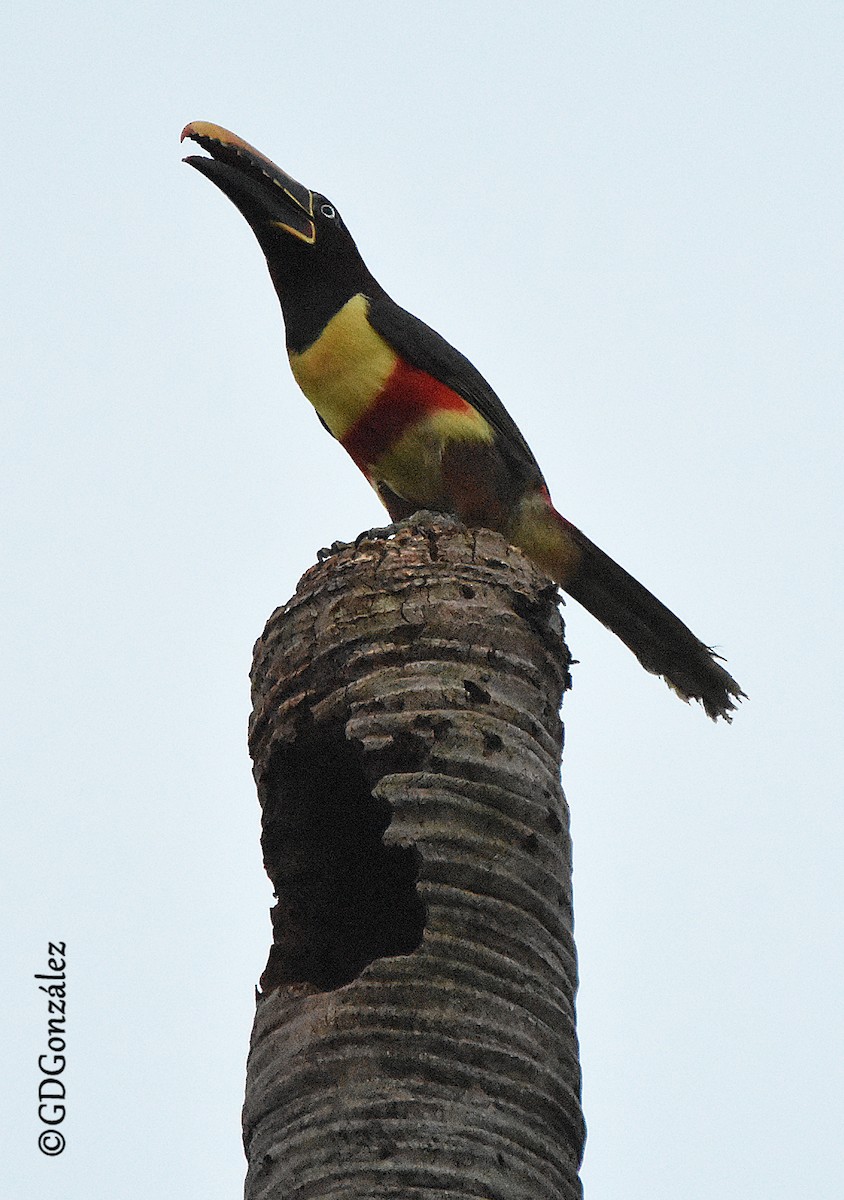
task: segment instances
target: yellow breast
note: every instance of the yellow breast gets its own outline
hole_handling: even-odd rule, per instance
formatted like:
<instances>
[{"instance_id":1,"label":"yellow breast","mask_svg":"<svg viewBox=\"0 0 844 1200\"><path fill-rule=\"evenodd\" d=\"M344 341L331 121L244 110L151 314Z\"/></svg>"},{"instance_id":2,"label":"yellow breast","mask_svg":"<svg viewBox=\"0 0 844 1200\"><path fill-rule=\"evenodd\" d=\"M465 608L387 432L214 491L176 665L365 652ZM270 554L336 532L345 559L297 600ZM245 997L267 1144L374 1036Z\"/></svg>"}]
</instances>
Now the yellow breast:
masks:
<instances>
[{"instance_id":1,"label":"yellow breast","mask_svg":"<svg viewBox=\"0 0 844 1200\"><path fill-rule=\"evenodd\" d=\"M341 439L382 390L397 361L397 355L368 322L369 301L360 293L350 299L328 323L318 339L302 353L289 353L291 369L298 385L337 439Z\"/></svg>"}]
</instances>

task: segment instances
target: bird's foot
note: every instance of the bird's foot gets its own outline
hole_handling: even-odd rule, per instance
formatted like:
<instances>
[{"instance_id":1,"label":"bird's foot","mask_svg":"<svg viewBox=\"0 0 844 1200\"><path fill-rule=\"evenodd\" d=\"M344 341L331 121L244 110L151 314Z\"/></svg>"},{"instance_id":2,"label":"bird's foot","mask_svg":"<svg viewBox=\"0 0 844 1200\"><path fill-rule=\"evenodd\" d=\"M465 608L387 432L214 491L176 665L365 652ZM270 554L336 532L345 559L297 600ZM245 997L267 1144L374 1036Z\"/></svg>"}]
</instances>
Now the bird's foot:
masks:
<instances>
[{"instance_id":1,"label":"bird's foot","mask_svg":"<svg viewBox=\"0 0 844 1200\"><path fill-rule=\"evenodd\" d=\"M357 543L338 541L332 543L330 546L321 548L316 552L316 556L318 563L323 563L328 559L342 552L347 549L354 548Z\"/></svg>"},{"instance_id":2,"label":"bird's foot","mask_svg":"<svg viewBox=\"0 0 844 1200\"><path fill-rule=\"evenodd\" d=\"M363 543L369 541L387 540L402 531L427 532L434 526L460 529L465 528L462 522L452 514L422 509L405 518L385 526L372 528L361 533L355 539L354 546L358 547Z\"/></svg>"},{"instance_id":3,"label":"bird's foot","mask_svg":"<svg viewBox=\"0 0 844 1200\"><path fill-rule=\"evenodd\" d=\"M451 514L424 509L416 512L408 517L384 526L370 528L357 535L353 542L336 541L328 547L324 547L317 551L317 561L321 563L347 549L357 549L366 542L385 541L404 531L421 532L428 533L434 527L460 529L466 528L459 519Z\"/></svg>"}]
</instances>

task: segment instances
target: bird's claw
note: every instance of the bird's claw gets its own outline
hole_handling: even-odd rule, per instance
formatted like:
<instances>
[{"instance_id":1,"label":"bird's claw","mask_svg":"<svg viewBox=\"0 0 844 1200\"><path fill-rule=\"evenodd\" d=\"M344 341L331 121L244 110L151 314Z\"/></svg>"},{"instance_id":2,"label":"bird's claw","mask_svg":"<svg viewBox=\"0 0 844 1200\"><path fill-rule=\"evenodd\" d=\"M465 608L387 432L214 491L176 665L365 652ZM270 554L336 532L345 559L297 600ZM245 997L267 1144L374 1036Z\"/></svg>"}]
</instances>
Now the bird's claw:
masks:
<instances>
[{"instance_id":1,"label":"bird's claw","mask_svg":"<svg viewBox=\"0 0 844 1200\"><path fill-rule=\"evenodd\" d=\"M333 542L329 547L323 547L316 552L317 561L321 563L347 549L357 546L357 542L353 543L338 541Z\"/></svg>"},{"instance_id":2,"label":"bird's claw","mask_svg":"<svg viewBox=\"0 0 844 1200\"><path fill-rule=\"evenodd\" d=\"M403 522L389 524L385 526L375 527L363 531L356 536L353 544L355 548L359 548L362 543L369 541L387 540L394 535L404 526Z\"/></svg>"},{"instance_id":3,"label":"bird's claw","mask_svg":"<svg viewBox=\"0 0 844 1200\"><path fill-rule=\"evenodd\" d=\"M405 518L382 527L376 527L362 532L355 539L354 545L357 549L363 542L370 541L387 540L401 532L406 531L418 533L429 532L434 526L456 528L463 528L462 522L456 517L451 514L430 510L422 509Z\"/></svg>"}]
</instances>

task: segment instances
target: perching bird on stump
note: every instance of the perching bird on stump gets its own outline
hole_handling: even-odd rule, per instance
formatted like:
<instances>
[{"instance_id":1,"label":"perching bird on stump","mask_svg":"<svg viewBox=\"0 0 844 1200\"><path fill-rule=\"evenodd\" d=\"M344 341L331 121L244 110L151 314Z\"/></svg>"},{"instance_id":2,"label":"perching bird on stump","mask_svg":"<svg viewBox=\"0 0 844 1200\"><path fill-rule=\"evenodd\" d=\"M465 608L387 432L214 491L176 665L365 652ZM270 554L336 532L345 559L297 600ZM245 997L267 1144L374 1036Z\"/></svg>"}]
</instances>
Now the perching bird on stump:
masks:
<instances>
[{"instance_id":1,"label":"perching bird on stump","mask_svg":"<svg viewBox=\"0 0 844 1200\"><path fill-rule=\"evenodd\" d=\"M728 719L743 692L706 645L646 589L555 510L538 464L516 425L477 368L432 329L396 304L371 275L337 210L326 197L301 185L237 135L208 122L191 122L181 135L198 143L212 157L190 156L185 161L207 176L233 201L249 223L264 253L281 304L291 371L325 427L344 447L376 491L394 522L425 509L452 515L467 525L497 530L632 649L645 670L662 676L683 700L697 699L710 717Z\"/></svg>"}]
</instances>

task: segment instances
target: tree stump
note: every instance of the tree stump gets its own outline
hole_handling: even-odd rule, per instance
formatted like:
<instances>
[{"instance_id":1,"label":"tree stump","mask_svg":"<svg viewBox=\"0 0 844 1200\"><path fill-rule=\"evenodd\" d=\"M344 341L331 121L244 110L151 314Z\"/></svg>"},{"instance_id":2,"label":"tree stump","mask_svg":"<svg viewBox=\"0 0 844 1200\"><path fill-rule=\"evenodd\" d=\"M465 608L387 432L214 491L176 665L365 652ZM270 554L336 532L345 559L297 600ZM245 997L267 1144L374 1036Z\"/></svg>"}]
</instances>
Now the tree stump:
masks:
<instances>
[{"instance_id":1,"label":"tree stump","mask_svg":"<svg viewBox=\"0 0 844 1200\"><path fill-rule=\"evenodd\" d=\"M555 590L524 556L492 532L436 524L338 549L305 573L291 602L274 613L255 649L250 747L262 814L264 859L279 902L272 911L274 943L261 982L249 1058L243 1129L248 1161L246 1200L469 1200L573 1200L581 1195L578 1173L584 1139L574 1005L576 985L568 814L560 782L562 731L559 709L570 665Z\"/></svg>"}]
</instances>

